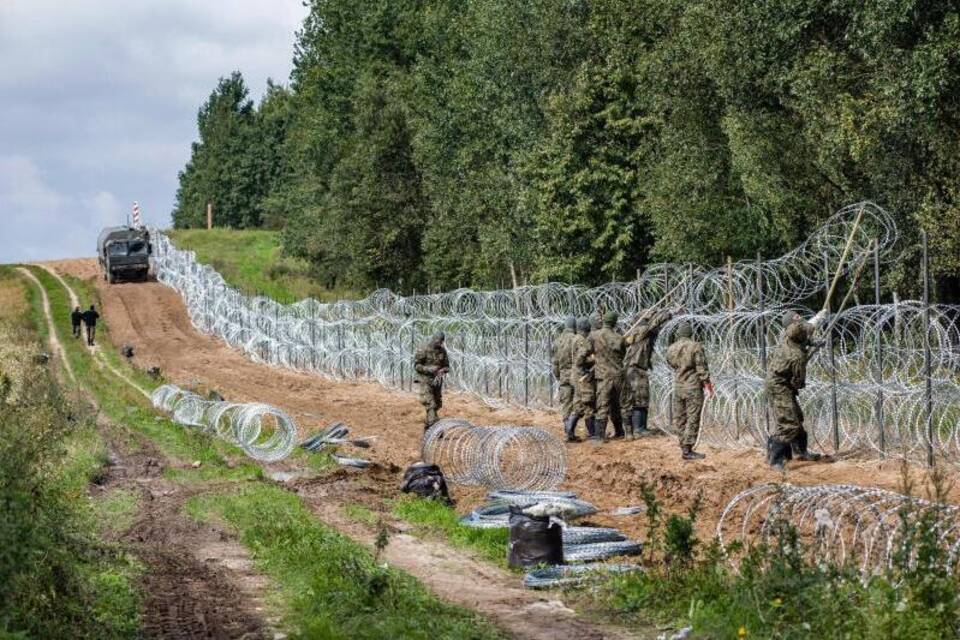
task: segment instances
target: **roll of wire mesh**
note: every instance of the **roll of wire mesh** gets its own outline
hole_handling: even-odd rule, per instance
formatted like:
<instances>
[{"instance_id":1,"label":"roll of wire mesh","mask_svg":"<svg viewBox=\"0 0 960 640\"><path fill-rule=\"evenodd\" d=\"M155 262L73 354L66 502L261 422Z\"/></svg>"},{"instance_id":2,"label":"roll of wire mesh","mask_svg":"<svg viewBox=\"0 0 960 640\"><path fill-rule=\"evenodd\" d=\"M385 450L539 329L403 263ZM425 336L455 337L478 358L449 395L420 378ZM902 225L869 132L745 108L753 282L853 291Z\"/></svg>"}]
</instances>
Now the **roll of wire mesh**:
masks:
<instances>
[{"instance_id":1,"label":"roll of wire mesh","mask_svg":"<svg viewBox=\"0 0 960 640\"><path fill-rule=\"evenodd\" d=\"M273 462L286 458L293 450L298 434L296 424L285 412L273 406L261 403L240 403L207 400L189 391L168 384L158 387L152 394L152 403L158 409L170 414L174 422L195 428L228 441L238 446L251 458L264 462Z\"/></svg>"},{"instance_id":2,"label":"roll of wire mesh","mask_svg":"<svg viewBox=\"0 0 960 640\"><path fill-rule=\"evenodd\" d=\"M421 448L421 459L425 462L439 465L448 481L468 485L477 485L493 489L544 490L553 488L563 480L566 472L566 456L563 444L557 437L542 429L535 427L501 426L492 427L475 425L463 419L443 419L434 424L424 436Z\"/></svg>"}]
</instances>

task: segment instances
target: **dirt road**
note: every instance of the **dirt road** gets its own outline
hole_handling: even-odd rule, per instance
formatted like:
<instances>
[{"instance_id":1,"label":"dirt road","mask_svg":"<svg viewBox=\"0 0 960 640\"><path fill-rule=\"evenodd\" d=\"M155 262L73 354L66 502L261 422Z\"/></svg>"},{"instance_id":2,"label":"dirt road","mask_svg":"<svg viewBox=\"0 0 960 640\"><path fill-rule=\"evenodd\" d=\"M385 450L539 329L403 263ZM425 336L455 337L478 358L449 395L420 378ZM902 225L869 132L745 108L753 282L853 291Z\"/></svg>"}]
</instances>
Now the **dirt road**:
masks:
<instances>
[{"instance_id":1,"label":"dirt road","mask_svg":"<svg viewBox=\"0 0 960 640\"><path fill-rule=\"evenodd\" d=\"M378 436L369 458L403 468L417 459L422 431L422 409L414 395L387 389L374 383L329 381L317 376L256 364L214 337L202 335L193 329L178 293L159 283L108 285L98 278L94 259L50 262L55 269L95 282L113 344L134 344L138 366L160 366L168 379L181 383L197 381L209 384L231 399L269 402L290 411L306 431L326 421L341 420L352 426L356 434ZM703 462L682 462L675 440L664 437L632 442L613 442L600 447L583 444L568 445L569 470L564 485L607 512L612 508L642 503L640 481L650 482L669 511L685 512L699 492L703 492L700 531L710 533L728 499L751 484L781 480L781 476L769 470L759 450L704 449L709 457ZM792 463L785 479L796 484L841 483L873 485L897 491L901 484L900 464L895 461L843 461L832 464ZM442 415L463 417L477 424L521 424L542 426L562 435L559 416L545 412L492 408L473 398L452 394L444 403ZM643 516L617 517L601 514L592 521L617 527L642 539ZM454 487L461 510L468 510L482 500L483 492L474 488ZM960 489L953 490L954 502L960 495ZM921 470L912 471L920 479Z\"/></svg>"}]
</instances>

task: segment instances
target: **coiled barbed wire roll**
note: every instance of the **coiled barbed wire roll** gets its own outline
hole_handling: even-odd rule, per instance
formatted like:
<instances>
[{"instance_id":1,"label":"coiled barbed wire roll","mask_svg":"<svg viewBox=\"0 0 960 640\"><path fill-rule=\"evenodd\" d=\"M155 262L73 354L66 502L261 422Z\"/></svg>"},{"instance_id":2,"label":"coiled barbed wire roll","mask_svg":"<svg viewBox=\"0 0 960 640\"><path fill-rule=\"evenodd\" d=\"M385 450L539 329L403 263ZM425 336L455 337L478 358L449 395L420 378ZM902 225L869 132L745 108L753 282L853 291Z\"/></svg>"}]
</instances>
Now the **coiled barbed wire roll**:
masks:
<instances>
[{"instance_id":1,"label":"coiled barbed wire roll","mask_svg":"<svg viewBox=\"0 0 960 640\"><path fill-rule=\"evenodd\" d=\"M643 547L642 543L626 540L622 541L563 545L564 561L570 563L588 562L597 561L619 556L632 555L638 555L642 553Z\"/></svg>"},{"instance_id":2,"label":"coiled barbed wire roll","mask_svg":"<svg viewBox=\"0 0 960 640\"><path fill-rule=\"evenodd\" d=\"M794 309L809 317L813 312L802 307L812 295L824 290L850 238L847 274L869 260L873 241L877 240L881 260L891 260L898 233L890 215L872 203L857 203L835 213L791 252L764 262L742 261L726 267L711 268L688 264L653 264L634 282L615 282L596 287L552 283L495 291L458 290L446 293L403 297L381 289L362 300L325 303L310 299L286 306L264 297L243 295L208 266L197 263L195 253L178 250L163 233L154 232L157 279L178 291L197 330L217 335L258 362L315 373L333 379L369 379L394 388L415 390L411 360L419 344L434 332L445 331L452 366L445 385L474 395L492 405L519 405L537 408L555 408L557 387L550 364L552 345L564 316L593 314L598 308L617 312L628 326L640 311L666 297L662 308L685 308L660 332L651 373L650 423L669 432L671 374L662 357L677 322L690 321L707 354L717 395L704 406L703 441L718 446L764 446L769 419L763 385L762 349L770 353L780 339L782 311ZM960 423L954 409L960 397L960 306L931 305L929 332L925 332L925 306L912 300L895 304L854 306L836 318L834 359L822 348L809 364L807 387L800 397L813 445L833 444L833 380L837 380L836 428L842 451L884 450L885 454L913 459L922 456L927 448L924 361L925 334L929 337L932 356L934 447L936 455L960 464ZM869 408L884 399L884 422ZM766 312L759 312L761 293Z\"/></svg>"},{"instance_id":3,"label":"coiled barbed wire roll","mask_svg":"<svg viewBox=\"0 0 960 640\"><path fill-rule=\"evenodd\" d=\"M944 553L943 568L955 573L960 569L960 507L926 500L876 488L837 484L802 486L772 483L754 486L735 496L726 506L717 525L719 543L726 549L735 540L748 546L756 544L775 544L785 524L796 531L812 561L840 566L853 565L865 576L893 568L897 554L903 554L906 533L930 527ZM917 558L909 557L906 564L911 565Z\"/></svg>"},{"instance_id":4,"label":"coiled barbed wire roll","mask_svg":"<svg viewBox=\"0 0 960 640\"><path fill-rule=\"evenodd\" d=\"M174 421L187 426L191 426L236 444L250 457L263 462L273 462L286 458L293 450L298 433L296 424L285 412L273 406L261 403L241 403L207 400L193 393L168 384L158 387L152 394L151 399L154 407L170 414Z\"/></svg>"},{"instance_id":5,"label":"coiled barbed wire roll","mask_svg":"<svg viewBox=\"0 0 960 640\"><path fill-rule=\"evenodd\" d=\"M586 582L607 578L613 575L637 572L643 569L638 565L614 564L581 564L579 565L559 565L537 569L528 573L524 576L523 583L526 588L537 589L555 588L580 585Z\"/></svg>"},{"instance_id":6,"label":"coiled barbed wire roll","mask_svg":"<svg viewBox=\"0 0 960 640\"><path fill-rule=\"evenodd\" d=\"M421 449L421 458L425 462L439 465L448 480L459 484L478 485L496 489L550 489L562 481L566 472L566 453L563 445L557 437L542 429L534 427L500 426L494 427L476 426L465 420L457 419L443 419L434 424L424 436Z\"/></svg>"}]
</instances>

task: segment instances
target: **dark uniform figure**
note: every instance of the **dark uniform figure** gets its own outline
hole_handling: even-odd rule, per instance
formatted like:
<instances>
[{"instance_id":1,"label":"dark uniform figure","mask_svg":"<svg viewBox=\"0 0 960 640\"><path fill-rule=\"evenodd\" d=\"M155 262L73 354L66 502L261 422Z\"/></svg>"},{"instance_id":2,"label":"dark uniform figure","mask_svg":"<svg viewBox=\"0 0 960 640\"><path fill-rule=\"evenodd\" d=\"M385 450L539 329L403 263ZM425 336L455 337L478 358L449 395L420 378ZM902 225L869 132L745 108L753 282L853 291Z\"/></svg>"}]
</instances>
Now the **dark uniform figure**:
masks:
<instances>
[{"instance_id":1,"label":"dark uniform figure","mask_svg":"<svg viewBox=\"0 0 960 640\"><path fill-rule=\"evenodd\" d=\"M83 317L83 313L78 305L71 313L71 319L72 333L74 338L80 338L81 334L81 325Z\"/></svg>"},{"instance_id":2,"label":"dark uniform figure","mask_svg":"<svg viewBox=\"0 0 960 640\"><path fill-rule=\"evenodd\" d=\"M652 435L647 427L650 396L649 381L649 371L652 366L652 357L656 340L662 327L674 315L669 311L655 313L652 317L644 317L640 320L638 328L626 338L627 344L624 361L625 369L625 376L621 399L622 414L629 420L626 426L628 439Z\"/></svg>"},{"instance_id":3,"label":"dark uniform figure","mask_svg":"<svg viewBox=\"0 0 960 640\"><path fill-rule=\"evenodd\" d=\"M602 440L605 436L607 420L610 419L614 427L614 438L623 438L625 434L620 409L620 399L623 380L623 363L626 346L626 342L623 336L615 330L619 316L614 312L607 312L603 318L603 326L591 334L595 358L596 394L596 438Z\"/></svg>"},{"instance_id":4,"label":"dark uniform figure","mask_svg":"<svg viewBox=\"0 0 960 640\"><path fill-rule=\"evenodd\" d=\"M772 355L765 380L765 389L775 417L775 431L768 439L768 462L774 468L783 469L786 461L795 457L800 461L819 461L823 456L808 451L808 435L804 427L804 416L798 401L798 392L805 387L807 363L811 354L809 348L813 346L812 337L823 315L819 314L810 322L806 322L791 310L784 318L785 330L780 344Z\"/></svg>"},{"instance_id":5,"label":"dark uniform figure","mask_svg":"<svg viewBox=\"0 0 960 640\"><path fill-rule=\"evenodd\" d=\"M96 310L95 305L91 305L89 309L82 314L82 319L86 329L86 337L88 346L94 346L97 320L100 316Z\"/></svg>"},{"instance_id":6,"label":"dark uniform figure","mask_svg":"<svg viewBox=\"0 0 960 640\"><path fill-rule=\"evenodd\" d=\"M437 411L442 407L442 389L444 377L449 372L449 361L447 352L444 346L445 337L443 332L438 332L425 344L418 349L415 355L414 367L417 374L420 401L426 410L425 425L425 430L430 428L438 419Z\"/></svg>"},{"instance_id":7,"label":"dark uniform figure","mask_svg":"<svg viewBox=\"0 0 960 640\"><path fill-rule=\"evenodd\" d=\"M571 372L573 368L573 345L576 333L576 320L573 316L566 318L563 332L558 336L553 345L552 364L554 376L558 382L558 396L564 423L564 430L568 442L575 442L579 441L575 434L576 425L579 418L573 410L574 400L574 387L571 381Z\"/></svg>"},{"instance_id":8,"label":"dark uniform figure","mask_svg":"<svg viewBox=\"0 0 960 640\"><path fill-rule=\"evenodd\" d=\"M684 321L676 329L676 340L668 349L666 355L667 364L675 371L672 406L673 416L673 426L679 436L683 460L696 460L705 458L704 454L693 451L699 435L701 413L704 401L704 389L713 390L706 358L701 344L692 339L692 327Z\"/></svg>"},{"instance_id":9,"label":"dark uniform figure","mask_svg":"<svg viewBox=\"0 0 960 640\"><path fill-rule=\"evenodd\" d=\"M571 383L574 388L574 415L584 419L588 437L595 438L595 400L594 359L593 345L590 337L590 321L584 317L580 317L577 322L577 332L572 342L573 365L571 369L570 378Z\"/></svg>"}]
</instances>

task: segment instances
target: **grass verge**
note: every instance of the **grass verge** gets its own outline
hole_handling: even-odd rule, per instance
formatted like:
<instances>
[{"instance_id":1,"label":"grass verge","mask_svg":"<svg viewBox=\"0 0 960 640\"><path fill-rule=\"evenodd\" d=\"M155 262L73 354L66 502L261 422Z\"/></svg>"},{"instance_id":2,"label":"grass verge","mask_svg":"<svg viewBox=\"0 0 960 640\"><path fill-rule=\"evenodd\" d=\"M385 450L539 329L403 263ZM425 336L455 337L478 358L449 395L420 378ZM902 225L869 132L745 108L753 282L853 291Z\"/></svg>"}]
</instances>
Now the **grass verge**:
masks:
<instances>
[{"instance_id":1,"label":"grass verge","mask_svg":"<svg viewBox=\"0 0 960 640\"><path fill-rule=\"evenodd\" d=\"M410 496L404 496L395 502L392 509L393 514L403 520L417 526L416 534L440 537L454 546L477 552L481 557L505 568L509 533L507 529L483 529L464 526L453 508L435 500L428 500Z\"/></svg>"},{"instance_id":2,"label":"grass verge","mask_svg":"<svg viewBox=\"0 0 960 640\"><path fill-rule=\"evenodd\" d=\"M47 333L39 296L34 285L24 290L22 281L8 267L0 270L0 341L2 352L0 377L13 377L13 381L0 396L0 521L0 637L25 638L134 638L138 631L139 596L132 583L141 568L118 548L99 542L99 502L88 497L89 483L100 471L106 456L105 446L97 433L93 416L73 397L63 394L47 365L36 356L47 348L36 338ZM29 307L7 304L17 291L29 298Z\"/></svg>"},{"instance_id":3,"label":"grass verge","mask_svg":"<svg viewBox=\"0 0 960 640\"><path fill-rule=\"evenodd\" d=\"M306 261L283 256L278 232L266 230L238 230L218 228L213 230L199 229L172 230L168 232L178 248L194 251L199 262L208 264L221 273L227 282L248 294L260 294L285 303L295 302L308 297L312 297L324 302L357 297L356 292L341 289L331 290L324 287L311 276L309 265Z\"/></svg>"},{"instance_id":4,"label":"grass verge","mask_svg":"<svg viewBox=\"0 0 960 640\"><path fill-rule=\"evenodd\" d=\"M299 637L310 638L379 639L396 638L432 640L449 639L482 639L499 637L498 632L473 613L438 601L416 580L404 573L389 568L356 543L319 523L297 497L277 487L258 483L245 486L235 492L197 496L187 502L187 512L200 521L219 518L235 529L245 545L252 550L257 566L280 586L283 599L290 612L288 617Z\"/></svg>"}]
</instances>

